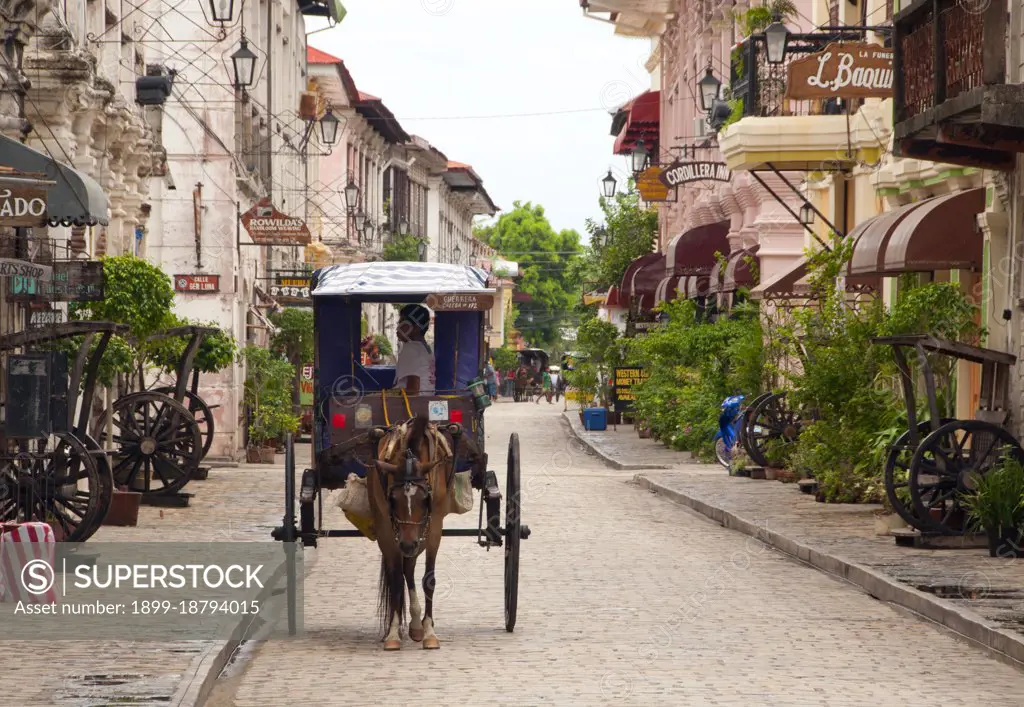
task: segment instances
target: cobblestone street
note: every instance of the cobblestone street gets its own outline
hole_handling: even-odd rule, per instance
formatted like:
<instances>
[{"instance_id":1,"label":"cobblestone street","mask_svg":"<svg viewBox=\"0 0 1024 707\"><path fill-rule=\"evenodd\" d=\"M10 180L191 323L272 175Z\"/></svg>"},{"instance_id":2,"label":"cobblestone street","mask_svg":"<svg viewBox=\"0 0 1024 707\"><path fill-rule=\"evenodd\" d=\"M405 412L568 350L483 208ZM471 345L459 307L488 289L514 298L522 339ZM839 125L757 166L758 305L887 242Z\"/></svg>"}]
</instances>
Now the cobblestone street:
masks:
<instances>
[{"instance_id":1,"label":"cobblestone street","mask_svg":"<svg viewBox=\"0 0 1024 707\"><path fill-rule=\"evenodd\" d=\"M322 540L305 583L305 638L261 644L245 660L227 671L210 701L219 707L299 704L352 705L426 703L508 704L851 705L1019 705L1024 694L1024 675L979 650L828 576L628 483L634 472L612 469L580 448L560 418L562 406L501 403L488 412L488 451L497 469L511 431L520 432L523 455L523 520L534 532L522 546L518 625L513 635L503 631L502 552L484 552L469 539L447 538L442 546L435 617L442 650L428 653L409 641L398 655L381 652L375 611L379 552L364 540ZM449 527L475 525L475 512L448 521ZM332 510L330 527L346 527L340 511ZM277 487L259 491L276 496Z\"/></svg>"}]
</instances>

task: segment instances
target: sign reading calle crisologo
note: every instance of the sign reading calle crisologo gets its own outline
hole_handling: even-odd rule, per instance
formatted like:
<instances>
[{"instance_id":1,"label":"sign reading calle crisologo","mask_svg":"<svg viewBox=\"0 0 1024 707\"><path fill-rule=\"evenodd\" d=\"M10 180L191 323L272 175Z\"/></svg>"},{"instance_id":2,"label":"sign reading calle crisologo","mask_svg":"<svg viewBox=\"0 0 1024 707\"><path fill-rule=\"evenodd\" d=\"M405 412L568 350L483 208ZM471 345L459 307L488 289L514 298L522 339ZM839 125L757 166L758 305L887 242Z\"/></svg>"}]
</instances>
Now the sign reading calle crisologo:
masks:
<instances>
[{"instance_id":1,"label":"sign reading calle crisologo","mask_svg":"<svg viewBox=\"0 0 1024 707\"><path fill-rule=\"evenodd\" d=\"M661 182L670 188L694 181L714 181L729 182L731 178L731 173L724 163L701 161L693 162L675 162L664 168L659 176Z\"/></svg>"},{"instance_id":2,"label":"sign reading calle crisologo","mask_svg":"<svg viewBox=\"0 0 1024 707\"><path fill-rule=\"evenodd\" d=\"M26 226L41 226L46 220L46 189L31 187L0 188L0 225L13 227Z\"/></svg>"},{"instance_id":3,"label":"sign reading calle crisologo","mask_svg":"<svg viewBox=\"0 0 1024 707\"><path fill-rule=\"evenodd\" d=\"M786 97L792 99L801 100L829 98L887 98L893 96L893 51L876 44L864 43L831 43L822 51L793 61L789 64Z\"/></svg>"},{"instance_id":4,"label":"sign reading calle crisologo","mask_svg":"<svg viewBox=\"0 0 1024 707\"><path fill-rule=\"evenodd\" d=\"M297 245L302 246L309 245L312 241L310 232L302 219L289 217L276 209L272 204L269 198L264 198L255 204L251 209L240 216L241 223L251 237L254 243L258 245Z\"/></svg>"}]
</instances>

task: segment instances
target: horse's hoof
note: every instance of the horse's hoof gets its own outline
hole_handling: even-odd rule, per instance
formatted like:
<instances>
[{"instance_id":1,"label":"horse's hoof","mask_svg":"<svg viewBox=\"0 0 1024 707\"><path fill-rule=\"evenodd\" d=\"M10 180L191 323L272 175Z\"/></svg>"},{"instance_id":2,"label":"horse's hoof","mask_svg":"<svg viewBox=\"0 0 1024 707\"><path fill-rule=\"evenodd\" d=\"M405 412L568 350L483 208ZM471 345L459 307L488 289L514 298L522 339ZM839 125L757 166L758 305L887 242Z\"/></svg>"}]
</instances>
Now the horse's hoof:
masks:
<instances>
[{"instance_id":1,"label":"horse's hoof","mask_svg":"<svg viewBox=\"0 0 1024 707\"><path fill-rule=\"evenodd\" d=\"M414 629L410 628L408 632L411 640L415 642L419 642L423 640L424 634L423 629Z\"/></svg>"},{"instance_id":2,"label":"horse's hoof","mask_svg":"<svg viewBox=\"0 0 1024 707\"><path fill-rule=\"evenodd\" d=\"M436 636L432 636L430 637L424 638L422 644L424 649L432 650L433 649L440 649L440 642Z\"/></svg>"},{"instance_id":3,"label":"horse's hoof","mask_svg":"<svg viewBox=\"0 0 1024 707\"><path fill-rule=\"evenodd\" d=\"M385 640L383 648L386 651L397 651L401 649L401 640Z\"/></svg>"}]
</instances>

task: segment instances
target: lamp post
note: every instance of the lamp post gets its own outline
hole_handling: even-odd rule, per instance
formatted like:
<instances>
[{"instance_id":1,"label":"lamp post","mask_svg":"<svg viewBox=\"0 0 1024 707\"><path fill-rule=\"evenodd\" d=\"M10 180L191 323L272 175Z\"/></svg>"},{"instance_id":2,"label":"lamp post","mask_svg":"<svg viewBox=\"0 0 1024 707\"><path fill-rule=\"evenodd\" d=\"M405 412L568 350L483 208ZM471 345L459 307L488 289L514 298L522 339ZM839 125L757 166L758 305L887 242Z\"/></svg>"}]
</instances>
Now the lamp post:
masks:
<instances>
[{"instance_id":1,"label":"lamp post","mask_svg":"<svg viewBox=\"0 0 1024 707\"><path fill-rule=\"evenodd\" d=\"M240 47L231 55L231 61L233 66L235 82L234 85L237 89L244 89L251 88L255 82L255 74L256 64L258 57L249 47L247 40L243 33L240 43Z\"/></svg>"},{"instance_id":2,"label":"lamp post","mask_svg":"<svg viewBox=\"0 0 1024 707\"><path fill-rule=\"evenodd\" d=\"M610 168L606 176L606 177L602 179L603 196L608 199L614 198L616 192L617 182L612 173Z\"/></svg>"}]
</instances>

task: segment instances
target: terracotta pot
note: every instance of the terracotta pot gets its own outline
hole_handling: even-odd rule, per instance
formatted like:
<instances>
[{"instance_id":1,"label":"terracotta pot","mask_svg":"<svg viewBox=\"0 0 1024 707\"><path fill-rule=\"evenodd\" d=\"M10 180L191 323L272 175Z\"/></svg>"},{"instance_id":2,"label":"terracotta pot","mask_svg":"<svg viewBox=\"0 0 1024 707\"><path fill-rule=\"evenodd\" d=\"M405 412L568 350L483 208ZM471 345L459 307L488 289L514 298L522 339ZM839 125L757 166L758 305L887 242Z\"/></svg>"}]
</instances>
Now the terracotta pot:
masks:
<instances>
[{"instance_id":1,"label":"terracotta pot","mask_svg":"<svg viewBox=\"0 0 1024 707\"><path fill-rule=\"evenodd\" d=\"M650 427L642 427L638 428L638 438L645 439L649 439L652 435Z\"/></svg>"},{"instance_id":2,"label":"terracotta pot","mask_svg":"<svg viewBox=\"0 0 1024 707\"><path fill-rule=\"evenodd\" d=\"M274 464L276 460L276 448L272 446L267 447L249 447L246 451L246 459L247 463L256 464Z\"/></svg>"},{"instance_id":3,"label":"terracotta pot","mask_svg":"<svg viewBox=\"0 0 1024 707\"><path fill-rule=\"evenodd\" d=\"M135 527L137 523L142 494L139 492L114 490L110 505L101 525Z\"/></svg>"},{"instance_id":4,"label":"terracotta pot","mask_svg":"<svg viewBox=\"0 0 1024 707\"><path fill-rule=\"evenodd\" d=\"M767 480L775 480L779 479L779 472L784 470L778 468L772 467L766 467L764 471L765 476L763 477Z\"/></svg>"},{"instance_id":5,"label":"terracotta pot","mask_svg":"<svg viewBox=\"0 0 1024 707\"><path fill-rule=\"evenodd\" d=\"M796 481L796 475L794 472L782 469L779 469L776 475L778 480L784 483L792 483Z\"/></svg>"}]
</instances>

